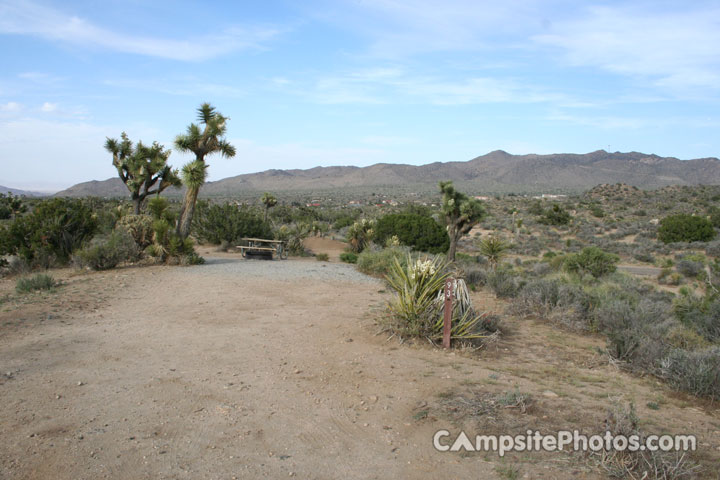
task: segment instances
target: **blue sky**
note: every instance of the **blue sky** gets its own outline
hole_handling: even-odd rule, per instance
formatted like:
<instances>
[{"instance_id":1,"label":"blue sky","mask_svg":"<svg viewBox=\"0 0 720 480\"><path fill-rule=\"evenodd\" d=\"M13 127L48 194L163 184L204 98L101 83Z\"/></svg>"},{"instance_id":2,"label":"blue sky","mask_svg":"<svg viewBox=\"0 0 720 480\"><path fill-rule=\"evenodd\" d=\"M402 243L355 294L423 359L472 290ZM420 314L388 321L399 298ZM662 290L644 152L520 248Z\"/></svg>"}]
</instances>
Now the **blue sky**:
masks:
<instances>
[{"instance_id":1,"label":"blue sky","mask_svg":"<svg viewBox=\"0 0 720 480\"><path fill-rule=\"evenodd\" d=\"M115 176L109 154L102 149L105 138L126 131L133 140L158 141L168 146L195 117L195 107L207 100L229 117L228 136L239 152L234 159L210 158L210 180L274 168L309 168L319 165L368 165L380 162L421 164L436 161L463 161L499 148L514 154L634 150L685 159L720 155L720 1L637 2L417 0L247 1L210 2L122 0L49 2L0 0L0 185L53 191L83 181ZM170 158L175 167L189 158L174 151Z\"/></svg>"}]
</instances>

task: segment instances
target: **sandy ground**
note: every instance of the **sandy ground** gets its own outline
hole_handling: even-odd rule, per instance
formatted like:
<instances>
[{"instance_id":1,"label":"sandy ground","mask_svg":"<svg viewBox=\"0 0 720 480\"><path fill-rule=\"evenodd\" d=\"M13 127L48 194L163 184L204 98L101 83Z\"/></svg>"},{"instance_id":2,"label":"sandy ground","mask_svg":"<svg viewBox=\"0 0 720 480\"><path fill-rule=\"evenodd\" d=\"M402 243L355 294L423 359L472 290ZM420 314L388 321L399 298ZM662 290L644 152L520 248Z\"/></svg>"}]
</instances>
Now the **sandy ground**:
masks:
<instances>
[{"instance_id":1,"label":"sandy ground","mask_svg":"<svg viewBox=\"0 0 720 480\"><path fill-rule=\"evenodd\" d=\"M585 456L562 453L515 454L502 460L489 453L439 453L432 446L432 434L439 429L508 432L575 427L599 430L610 400L634 401L649 430L696 432L701 439L701 461L720 462L720 421L716 407L672 392L654 380L633 377L608 364L599 339L571 334L540 322L509 319L502 339L478 352L462 351L445 352L424 344L408 345L378 334L376 322L388 297L383 284L331 269L352 268L309 260L273 261L272 274L261 274L261 261L240 260L237 255L206 253L217 258L200 267L130 267L108 272L53 271L64 283L52 293L14 294L14 279L0 280L0 428L0 479L89 479L374 478L606 478ZM537 399L527 413L506 409L489 418L457 418L451 405L454 398L521 390ZM481 292L474 297L478 306L499 311L503 305ZM649 400L658 401L661 410L645 408ZM323 275L302 272L318 268Z\"/></svg>"}]
</instances>

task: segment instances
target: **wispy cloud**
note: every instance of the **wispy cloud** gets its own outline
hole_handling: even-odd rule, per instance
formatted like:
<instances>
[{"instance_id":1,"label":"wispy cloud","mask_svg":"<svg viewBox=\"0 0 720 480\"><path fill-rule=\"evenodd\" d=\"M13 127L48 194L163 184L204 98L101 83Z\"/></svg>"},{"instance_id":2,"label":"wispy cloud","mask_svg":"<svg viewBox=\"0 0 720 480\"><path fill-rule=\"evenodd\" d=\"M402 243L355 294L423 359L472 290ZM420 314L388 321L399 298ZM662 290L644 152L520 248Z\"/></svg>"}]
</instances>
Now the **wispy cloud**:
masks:
<instances>
[{"instance_id":1,"label":"wispy cloud","mask_svg":"<svg viewBox=\"0 0 720 480\"><path fill-rule=\"evenodd\" d=\"M104 84L111 87L148 91L178 96L196 96L200 95L219 96L233 98L245 96L248 93L243 89L235 86L208 81L204 81L196 78L186 77L181 78L175 77L166 77L162 78L144 78L140 80L133 78L117 78L105 80Z\"/></svg>"},{"instance_id":2,"label":"wispy cloud","mask_svg":"<svg viewBox=\"0 0 720 480\"><path fill-rule=\"evenodd\" d=\"M565 96L545 88L508 78L483 77L453 78L411 73L399 68L377 68L318 78L312 89L297 89L296 92L321 103L360 103L373 104L396 103L447 105L445 106L496 103L535 103L565 101L569 100Z\"/></svg>"},{"instance_id":3,"label":"wispy cloud","mask_svg":"<svg viewBox=\"0 0 720 480\"><path fill-rule=\"evenodd\" d=\"M540 2L533 0L494 2L478 2L474 0L447 0L441 4L433 0L366 0L362 2L335 2L317 16L340 24L370 38L369 54L385 58L397 58L403 56L448 51L470 51L498 46L493 40L520 32L529 28L541 28L542 17L538 7ZM549 8L552 2L545 1L544 6Z\"/></svg>"},{"instance_id":4,"label":"wispy cloud","mask_svg":"<svg viewBox=\"0 0 720 480\"><path fill-rule=\"evenodd\" d=\"M217 57L239 50L259 48L267 41L280 33L277 29L269 27L236 27L228 28L220 32L192 38L180 39L172 39L149 36L138 36L105 28L82 18L64 13L58 10L28 1L1 1L0 6L0 33L9 34L28 35L65 43L85 48L102 48L120 52L185 61L199 61Z\"/></svg>"},{"instance_id":5,"label":"wispy cloud","mask_svg":"<svg viewBox=\"0 0 720 480\"><path fill-rule=\"evenodd\" d=\"M698 8L691 1L674 11L662 11L662 7L650 9L635 6L601 7L589 7L583 15L553 24L551 33L533 36L534 41L541 45L561 48L566 62L578 66L592 66L620 74L653 78L655 86L688 89L696 87L720 88L720 56L717 49L720 44L720 7Z\"/></svg>"}]
</instances>

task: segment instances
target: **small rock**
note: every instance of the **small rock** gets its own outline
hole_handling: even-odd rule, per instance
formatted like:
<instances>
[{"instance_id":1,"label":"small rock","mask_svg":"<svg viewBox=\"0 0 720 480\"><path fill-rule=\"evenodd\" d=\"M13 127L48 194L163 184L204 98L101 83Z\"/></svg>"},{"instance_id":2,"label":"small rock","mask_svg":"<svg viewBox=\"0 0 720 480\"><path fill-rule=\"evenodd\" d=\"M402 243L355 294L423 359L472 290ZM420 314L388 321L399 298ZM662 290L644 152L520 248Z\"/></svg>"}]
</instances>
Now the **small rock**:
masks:
<instances>
[{"instance_id":1,"label":"small rock","mask_svg":"<svg viewBox=\"0 0 720 480\"><path fill-rule=\"evenodd\" d=\"M352 338L348 338L345 340L348 344L349 343L353 342L353 339Z\"/></svg>"},{"instance_id":2,"label":"small rock","mask_svg":"<svg viewBox=\"0 0 720 480\"><path fill-rule=\"evenodd\" d=\"M84 382L80 381L78 381L77 384L79 386L83 386L84 384Z\"/></svg>"},{"instance_id":3,"label":"small rock","mask_svg":"<svg viewBox=\"0 0 720 480\"><path fill-rule=\"evenodd\" d=\"M548 398L556 398L560 396L556 393L552 391L548 390L542 392L542 395Z\"/></svg>"}]
</instances>

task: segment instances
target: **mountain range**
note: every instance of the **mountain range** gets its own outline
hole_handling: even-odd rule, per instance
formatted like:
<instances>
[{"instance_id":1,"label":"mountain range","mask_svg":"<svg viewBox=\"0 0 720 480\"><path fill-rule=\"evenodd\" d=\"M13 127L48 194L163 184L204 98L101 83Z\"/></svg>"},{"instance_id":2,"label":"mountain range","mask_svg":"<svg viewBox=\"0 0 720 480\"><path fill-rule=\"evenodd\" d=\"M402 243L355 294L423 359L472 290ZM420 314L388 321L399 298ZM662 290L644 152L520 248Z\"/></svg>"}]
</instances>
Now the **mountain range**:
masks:
<instances>
[{"instance_id":1,"label":"mountain range","mask_svg":"<svg viewBox=\"0 0 720 480\"><path fill-rule=\"evenodd\" d=\"M598 184L624 183L646 189L652 189L670 185L720 184L720 160L714 157L686 160L636 152L622 153L601 150L585 154L515 155L499 150L462 162L437 162L420 166L382 163L365 167L345 166L319 167L303 170L269 170L257 173L240 175L206 183L201 192L205 196L230 196L252 192L306 191L311 192L353 188L397 188L425 190L435 189L439 180L453 180L457 186L471 193L533 192L556 191L576 192L586 190ZM56 194L60 196L87 196L118 197L127 196L127 189L117 177L102 181L83 182ZM169 194L179 195L181 191L176 189Z\"/></svg>"}]
</instances>

